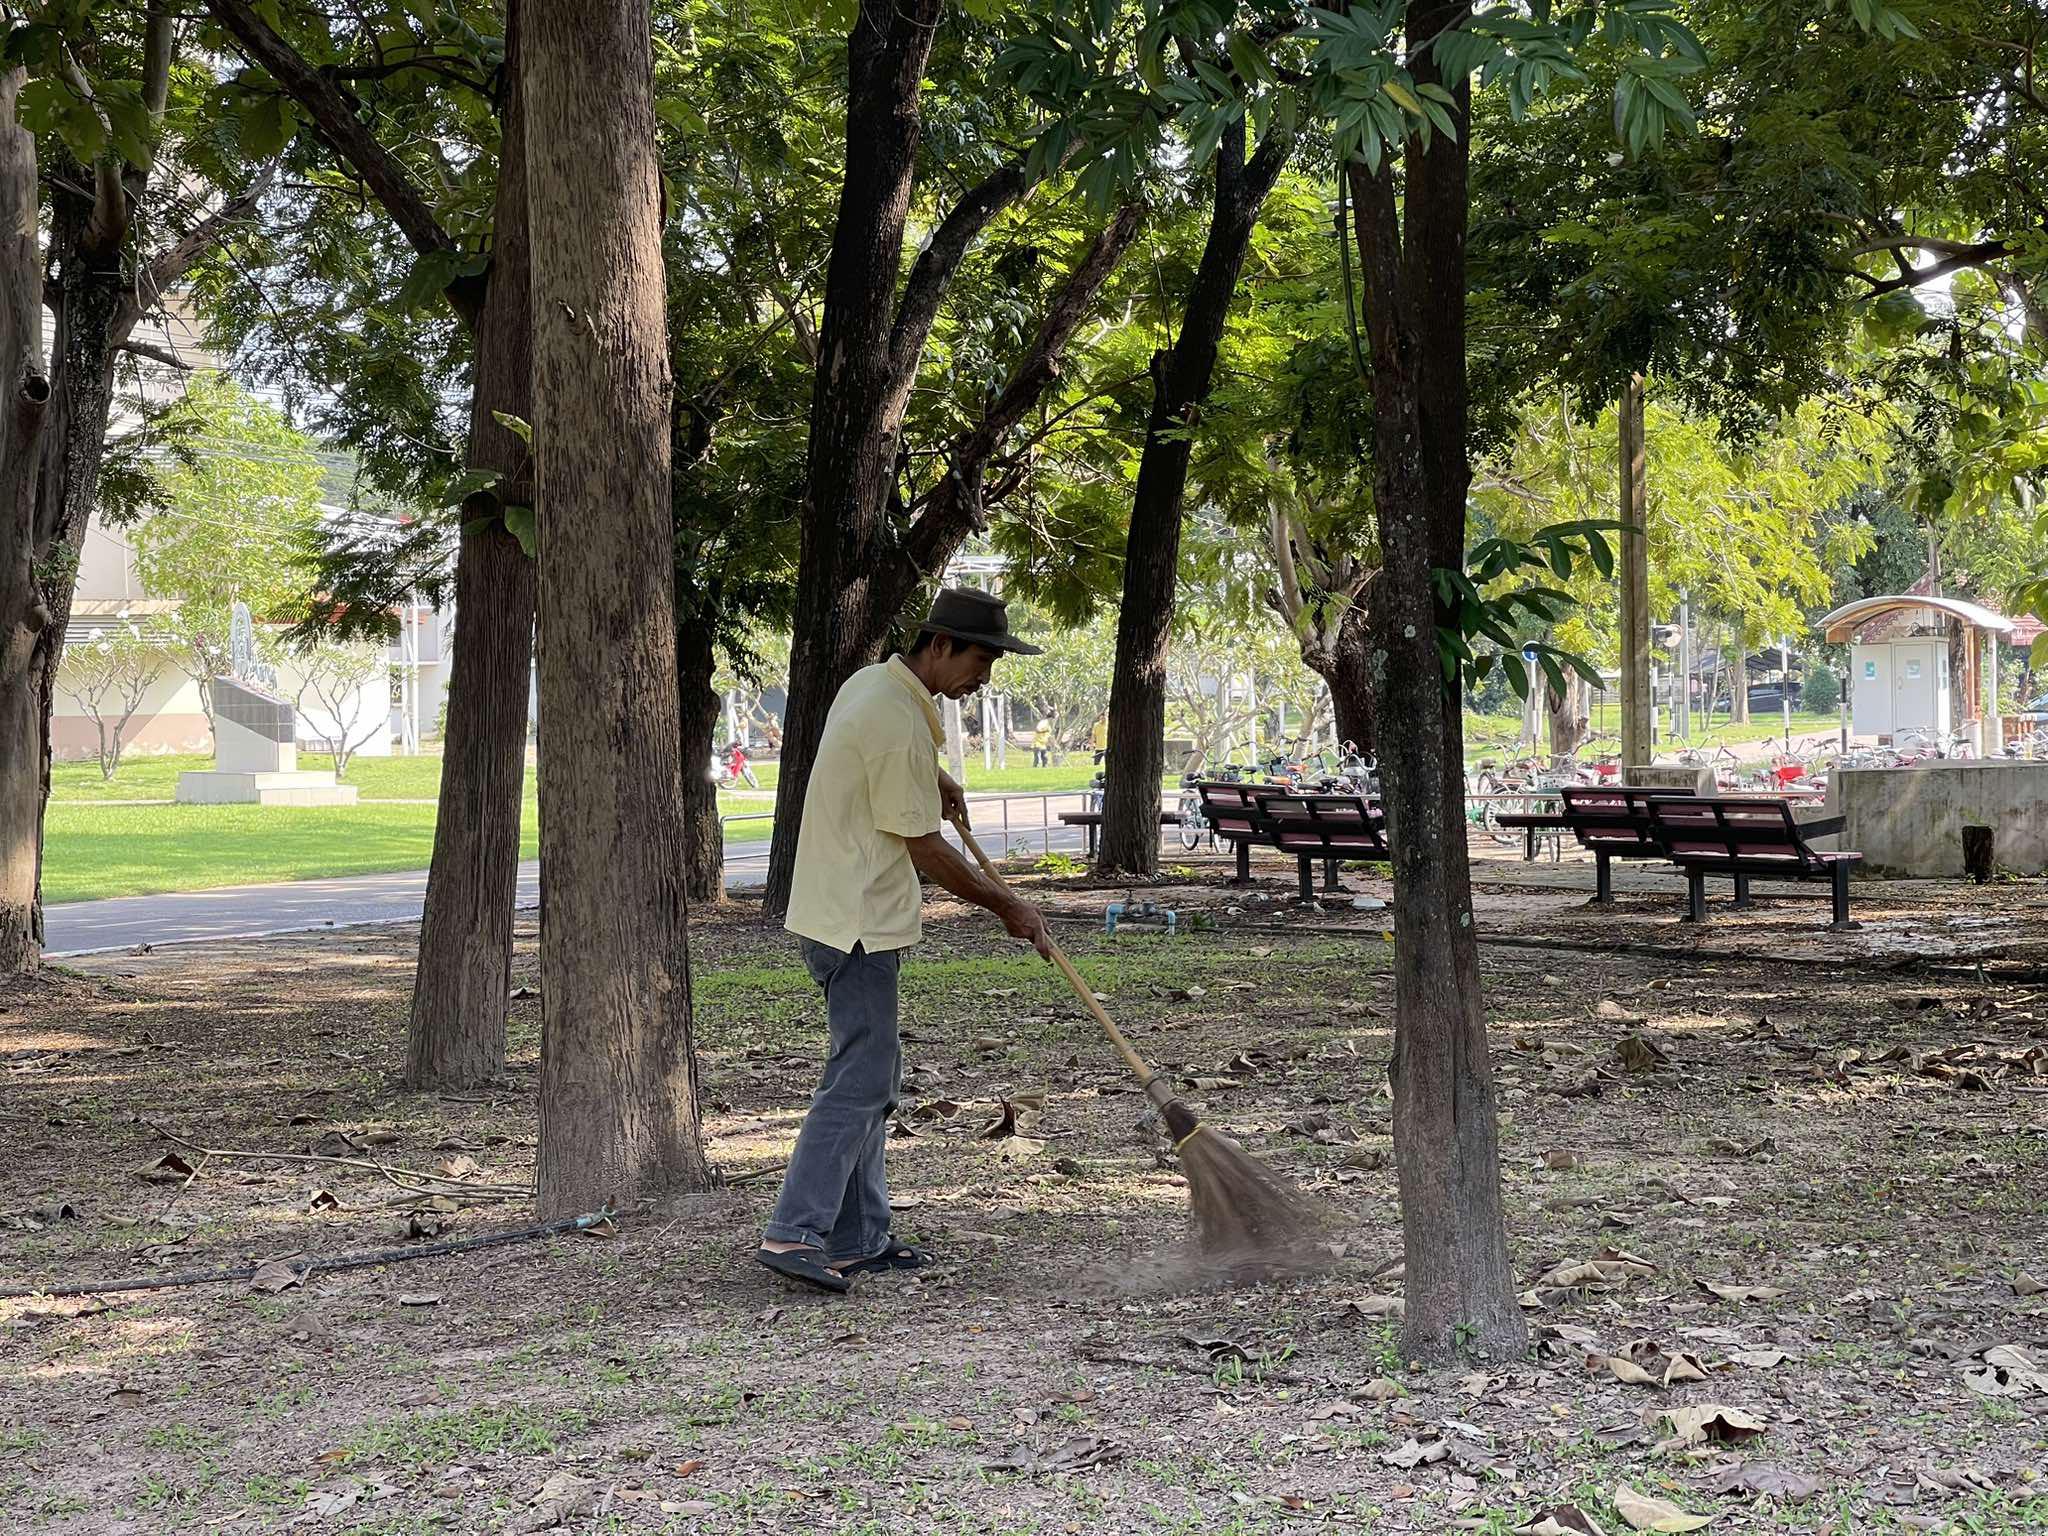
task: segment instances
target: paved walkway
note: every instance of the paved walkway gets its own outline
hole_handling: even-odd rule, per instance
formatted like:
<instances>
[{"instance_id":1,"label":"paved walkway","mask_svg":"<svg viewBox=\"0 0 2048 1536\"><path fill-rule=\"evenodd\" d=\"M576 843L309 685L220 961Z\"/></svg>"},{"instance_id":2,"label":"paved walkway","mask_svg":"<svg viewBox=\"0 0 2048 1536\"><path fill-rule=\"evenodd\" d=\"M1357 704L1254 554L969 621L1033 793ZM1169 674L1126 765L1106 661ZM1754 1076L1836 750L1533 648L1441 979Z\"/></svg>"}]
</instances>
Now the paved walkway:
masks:
<instances>
[{"instance_id":1,"label":"paved walkway","mask_svg":"<svg viewBox=\"0 0 2048 1536\"><path fill-rule=\"evenodd\" d=\"M428 872L417 870L128 897L55 905L46 909L46 951L52 958L151 944L187 943L362 924L415 921L422 911ZM1001 804L976 799L974 817L978 837L993 857L1009 846L1078 850L1083 842L1080 830L1057 825L1059 811L1080 808L1080 797L1060 797L1047 806L1050 831L1042 827L1038 796L1025 803L1013 799L1007 838ZM763 839L726 842L725 876L728 889L757 885L764 880L769 842ZM527 860L520 868L517 902L522 909L538 906L539 862Z\"/></svg>"}]
</instances>

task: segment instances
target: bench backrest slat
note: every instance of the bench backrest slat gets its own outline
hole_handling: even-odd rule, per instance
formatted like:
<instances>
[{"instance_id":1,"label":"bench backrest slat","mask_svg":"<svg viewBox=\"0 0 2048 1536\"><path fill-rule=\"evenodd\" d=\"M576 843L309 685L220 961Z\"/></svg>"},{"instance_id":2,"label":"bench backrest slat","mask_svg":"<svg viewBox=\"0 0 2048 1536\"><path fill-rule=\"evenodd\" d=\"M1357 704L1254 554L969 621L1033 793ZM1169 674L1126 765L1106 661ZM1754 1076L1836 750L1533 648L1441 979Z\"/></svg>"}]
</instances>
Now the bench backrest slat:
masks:
<instances>
[{"instance_id":1,"label":"bench backrest slat","mask_svg":"<svg viewBox=\"0 0 2048 1536\"><path fill-rule=\"evenodd\" d=\"M1819 870L1825 863L1808 847L1787 801L1701 797L1653 800L1648 804L1653 833L1664 850L1676 858L1782 861L1803 870Z\"/></svg>"},{"instance_id":2,"label":"bench backrest slat","mask_svg":"<svg viewBox=\"0 0 2048 1536\"><path fill-rule=\"evenodd\" d=\"M1381 858L1387 855L1380 809L1359 795L1310 795L1282 792L1260 798L1257 815L1261 826L1274 846L1296 854Z\"/></svg>"}]
</instances>

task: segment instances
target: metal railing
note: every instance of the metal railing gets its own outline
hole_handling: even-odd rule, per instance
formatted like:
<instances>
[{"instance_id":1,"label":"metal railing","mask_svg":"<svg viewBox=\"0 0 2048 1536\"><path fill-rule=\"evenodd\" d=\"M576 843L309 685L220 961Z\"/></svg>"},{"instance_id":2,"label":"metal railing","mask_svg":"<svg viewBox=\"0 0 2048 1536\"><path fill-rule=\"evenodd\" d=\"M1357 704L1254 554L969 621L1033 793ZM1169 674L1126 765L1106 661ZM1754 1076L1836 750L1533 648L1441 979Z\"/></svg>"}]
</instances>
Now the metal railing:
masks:
<instances>
[{"instance_id":1,"label":"metal railing","mask_svg":"<svg viewBox=\"0 0 2048 1536\"><path fill-rule=\"evenodd\" d=\"M1017 849L1042 855L1057 851L1080 851L1086 844L1084 829L1060 822L1052 803L1071 802L1061 809L1073 811L1092 810L1086 789L1053 792L969 794L970 818L978 839L993 857L1005 857ZM766 869L771 839L748 840L735 846L727 835L730 824L774 820L774 811L724 814L719 817L721 839L726 848L726 868ZM1030 805L1036 802L1037 816L1013 814L1012 804ZM991 821L979 808L1000 807L1000 821Z\"/></svg>"}]
</instances>

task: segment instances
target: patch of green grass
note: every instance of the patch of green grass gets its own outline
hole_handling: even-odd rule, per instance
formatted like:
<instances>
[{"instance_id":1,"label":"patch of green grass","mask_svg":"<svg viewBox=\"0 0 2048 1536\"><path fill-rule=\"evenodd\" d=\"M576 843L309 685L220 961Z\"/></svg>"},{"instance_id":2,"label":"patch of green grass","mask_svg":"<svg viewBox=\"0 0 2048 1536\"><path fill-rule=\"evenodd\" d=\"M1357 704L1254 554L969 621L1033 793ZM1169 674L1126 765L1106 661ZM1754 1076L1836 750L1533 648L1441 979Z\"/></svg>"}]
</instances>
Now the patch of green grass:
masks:
<instances>
[{"instance_id":1,"label":"patch of green grass","mask_svg":"<svg viewBox=\"0 0 2048 1536\"><path fill-rule=\"evenodd\" d=\"M10 1452L32 1450L46 1443L48 1437L45 1431L27 1424L17 1422L0 1425L0 1452Z\"/></svg>"},{"instance_id":2,"label":"patch of green grass","mask_svg":"<svg viewBox=\"0 0 2048 1536\"><path fill-rule=\"evenodd\" d=\"M435 811L432 806L367 805L326 807L198 806L99 806L53 803L47 814L44 875L45 898L56 903L130 895L424 868L431 858ZM523 817L521 857L534 857L538 846L537 808L529 801Z\"/></svg>"},{"instance_id":3,"label":"patch of green grass","mask_svg":"<svg viewBox=\"0 0 2048 1536\"><path fill-rule=\"evenodd\" d=\"M412 1414L370 1423L345 1446L350 1461L386 1456L410 1463L429 1465L453 1460L460 1456L506 1453L525 1455L549 1454L559 1448L559 1437L579 1434L588 1423L584 1414L573 1409L547 1414L517 1404L481 1407L449 1413Z\"/></svg>"},{"instance_id":4,"label":"patch of green grass","mask_svg":"<svg viewBox=\"0 0 2048 1536\"><path fill-rule=\"evenodd\" d=\"M190 756L134 759L110 782L102 782L95 764L59 763L53 771L54 795L47 813L43 881L46 900L52 903L427 868L430 859L437 811L432 803L312 807L107 804L111 800L171 798L180 770L210 768L211 759ZM431 802L438 790L439 757L357 759L347 778L368 799L411 799ZM531 859L538 853L538 805L531 774L524 792L520 857ZM735 841L766 840L773 824L763 820L731 823L727 831ZM722 814L758 812L763 803L720 797ZM308 755L299 761L308 768L326 768L328 759Z\"/></svg>"},{"instance_id":5,"label":"patch of green grass","mask_svg":"<svg viewBox=\"0 0 2048 1536\"><path fill-rule=\"evenodd\" d=\"M149 1427L144 1434L144 1444L153 1448L170 1450L184 1456L196 1456L220 1444L224 1437L220 1433L203 1430L191 1424L180 1421Z\"/></svg>"}]
</instances>

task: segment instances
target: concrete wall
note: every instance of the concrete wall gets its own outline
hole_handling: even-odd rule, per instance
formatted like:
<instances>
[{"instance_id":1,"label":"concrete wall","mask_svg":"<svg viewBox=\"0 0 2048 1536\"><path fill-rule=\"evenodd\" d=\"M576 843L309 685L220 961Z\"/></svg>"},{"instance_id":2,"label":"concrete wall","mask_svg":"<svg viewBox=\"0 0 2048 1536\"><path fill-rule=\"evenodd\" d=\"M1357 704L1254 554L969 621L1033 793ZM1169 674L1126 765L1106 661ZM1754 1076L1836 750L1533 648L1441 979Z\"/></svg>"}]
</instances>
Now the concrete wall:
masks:
<instances>
[{"instance_id":1,"label":"concrete wall","mask_svg":"<svg viewBox=\"0 0 2048 1536\"><path fill-rule=\"evenodd\" d=\"M125 751L131 755L210 752L211 737L195 682L169 666L152 684L124 733ZM95 756L98 739L95 727L70 692L70 679L61 663L51 725L53 755L59 760L85 760ZM118 711L118 705L109 697L105 704Z\"/></svg>"},{"instance_id":2,"label":"concrete wall","mask_svg":"<svg viewBox=\"0 0 2048 1536\"><path fill-rule=\"evenodd\" d=\"M1964 873L1960 832L1964 825L1992 826L1997 867L2022 875L2048 874L2048 762L1995 761L1937 761L1911 768L1838 770L1831 775L1829 811L1847 817L1838 847L1865 853L1861 872L1876 875L1957 877Z\"/></svg>"}]
</instances>

